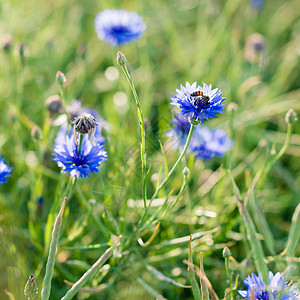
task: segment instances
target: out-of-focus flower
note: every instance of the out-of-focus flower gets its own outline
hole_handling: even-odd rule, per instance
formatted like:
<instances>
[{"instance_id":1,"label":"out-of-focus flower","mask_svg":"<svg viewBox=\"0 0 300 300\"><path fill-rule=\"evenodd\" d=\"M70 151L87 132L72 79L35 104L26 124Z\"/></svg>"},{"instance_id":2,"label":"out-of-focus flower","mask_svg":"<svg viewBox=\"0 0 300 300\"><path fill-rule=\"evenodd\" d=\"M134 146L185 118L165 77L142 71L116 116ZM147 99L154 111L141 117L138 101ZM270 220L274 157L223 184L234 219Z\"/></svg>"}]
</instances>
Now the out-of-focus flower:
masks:
<instances>
[{"instance_id":1,"label":"out-of-focus flower","mask_svg":"<svg viewBox=\"0 0 300 300\"><path fill-rule=\"evenodd\" d=\"M251 0L251 5L253 9L259 11L262 7L264 3L264 0Z\"/></svg>"},{"instance_id":2,"label":"out-of-focus flower","mask_svg":"<svg viewBox=\"0 0 300 300\"><path fill-rule=\"evenodd\" d=\"M257 276L253 273L244 280L244 283L248 290L243 291L239 290L239 294L243 297L249 300L253 299L266 300L274 299L277 300L286 300L299 299L299 293L293 285L285 282L284 280L284 276L278 272L274 276L272 272L269 272L269 281L267 286L262 280L260 272Z\"/></svg>"},{"instance_id":3,"label":"out-of-focus flower","mask_svg":"<svg viewBox=\"0 0 300 300\"><path fill-rule=\"evenodd\" d=\"M179 148L181 148L185 145L190 128L191 125L189 121L184 117L180 114L176 114L172 120L171 119L171 123L174 127L166 132L166 135L171 138L172 138L173 142L173 149L176 150Z\"/></svg>"},{"instance_id":4,"label":"out-of-focus flower","mask_svg":"<svg viewBox=\"0 0 300 300\"><path fill-rule=\"evenodd\" d=\"M59 113L63 113L63 108L60 96L58 95L53 95L49 97L48 97L45 102L45 105L48 110L50 114L50 116L52 116Z\"/></svg>"},{"instance_id":5,"label":"out-of-focus flower","mask_svg":"<svg viewBox=\"0 0 300 300\"><path fill-rule=\"evenodd\" d=\"M58 133L53 150L54 151L53 156L54 156L53 160L57 162L59 167L63 167L62 172L67 173L78 178L81 177L89 177L89 173L96 173L99 171L98 169L101 163L106 160L107 156L106 152L104 148L103 143L100 143L97 139L98 134L95 133L95 145L90 142L87 134L84 135L80 146L75 141L74 133L71 129L67 135L67 129L62 128Z\"/></svg>"},{"instance_id":6,"label":"out-of-focus flower","mask_svg":"<svg viewBox=\"0 0 300 300\"><path fill-rule=\"evenodd\" d=\"M228 151L232 148L232 142L229 138L227 134L221 129L211 129L204 127L196 126L194 133L189 146L189 151L193 152L197 158L204 160L209 160L214 158L217 156L221 157Z\"/></svg>"},{"instance_id":7,"label":"out-of-focus flower","mask_svg":"<svg viewBox=\"0 0 300 300\"><path fill-rule=\"evenodd\" d=\"M114 46L118 46L122 44L128 43L139 38L142 35L146 28L146 26L143 21L142 17L135 12L130 12L125 10L111 9L106 9L103 11L98 13L95 20L95 26L97 34L99 39L105 41L105 42Z\"/></svg>"},{"instance_id":8,"label":"out-of-focus flower","mask_svg":"<svg viewBox=\"0 0 300 300\"><path fill-rule=\"evenodd\" d=\"M13 42L13 39L11 35L7 33L8 34L4 34L1 38L1 47L4 51L9 52L10 52Z\"/></svg>"},{"instance_id":9,"label":"out-of-focus flower","mask_svg":"<svg viewBox=\"0 0 300 300\"><path fill-rule=\"evenodd\" d=\"M1 154L0 157L0 184L7 182L6 177L12 176L10 174L11 170L12 172L12 167L10 167L6 164L5 163L5 158L1 159Z\"/></svg>"},{"instance_id":10,"label":"out-of-focus flower","mask_svg":"<svg viewBox=\"0 0 300 300\"><path fill-rule=\"evenodd\" d=\"M195 81L191 86L188 81L185 86L181 85L180 89L176 89L176 94L172 93L171 100L172 100L171 104L181 108L181 114L188 118L193 122L197 124L199 122L203 123L204 119L217 118L214 114L217 113L224 113L223 110L225 106L222 102L227 98L222 98L222 92L216 88L217 89L212 89L212 85L207 85L203 82L203 87L199 86ZM196 91L202 91L203 96L195 97L190 95Z\"/></svg>"},{"instance_id":11,"label":"out-of-focus flower","mask_svg":"<svg viewBox=\"0 0 300 300\"><path fill-rule=\"evenodd\" d=\"M266 43L264 38L261 34L257 33L253 33L255 34L252 34L247 38L245 47L244 52L244 56L246 60L247 60L251 63L257 63L261 66L265 64L267 59L266 58Z\"/></svg>"},{"instance_id":12,"label":"out-of-focus flower","mask_svg":"<svg viewBox=\"0 0 300 300\"><path fill-rule=\"evenodd\" d=\"M60 71L59 70L56 74L56 82L61 85L65 83L67 80L64 74L65 73L63 73Z\"/></svg>"}]
</instances>

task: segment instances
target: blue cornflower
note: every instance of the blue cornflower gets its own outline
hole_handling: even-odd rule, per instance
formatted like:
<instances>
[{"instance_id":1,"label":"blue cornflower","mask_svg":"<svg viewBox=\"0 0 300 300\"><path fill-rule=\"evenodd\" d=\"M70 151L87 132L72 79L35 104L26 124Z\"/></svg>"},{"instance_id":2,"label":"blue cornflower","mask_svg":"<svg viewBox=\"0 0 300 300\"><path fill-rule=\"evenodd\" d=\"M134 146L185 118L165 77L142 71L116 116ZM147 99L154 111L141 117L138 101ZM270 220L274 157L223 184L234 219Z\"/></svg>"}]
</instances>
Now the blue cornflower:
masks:
<instances>
[{"instance_id":1,"label":"blue cornflower","mask_svg":"<svg viewBox=\"0 0 300 300\"><path fill-rule=\"evenodd\" d=\"M261 9L264 4L264 0L251 0L251 4L252 8L258 11Z\"/></svg>"},{"instance_id":2,"label":"blue cornflower","mask_svg":"<svg viewBox=\"0 0 300 300\"><path fill-rule=\"evenodd\" d=\"M139 38L143 33L145 31L146 27L141 16L140 16L135 12L131 12L121 9L122 10L114 9L106 9L103 11L98 13L95 20L95 25L97 34L99 39L105 41L105 42L114 46L118 46L122 44L128 43Z\"/></svg>"},{"instance_id":3,"label":"blue cornflower","mask_svg":"<svg viewBox=\"0 0 300 300\"><path fill-rule=\"evenodd\" d=\"M293 286L293 284L289 284L284 281L284 276L278 272L274 276L272 272L269 272L269 278L268 287L264 282L263 283L260 272L257 276L253 273L244 280L244 283L247 288L247 291L238 291L241 296L249 300L253 299L262 300L272 300L270 299L279 300L286 300L299 299L299 292Z\"/></svg>"},{"instance_id":4,"label":"blue cornflower","mask_svg":"<svg viewBox=\"0 0 300 300\"><path fill-rule=\"evenodd\" d=\"M181 113L186 117L192 119L190 120L197 123L199 122L203 123L204 119L217 118L214 114L217 113L224 113L223 110L225 106L222 102L227 98L222 98L222 92L217 89L213 89L211 84L207 86L204 82L203 87L199 86L195 81L191 86L188 81L185 86L181 85L180 89L176 89L176 93L175 96L172 92L171 100L172 100L171 104L181 108ZM204 96L208 97L208 101L202 100L202 97L192 97L191 94L196 91L202 91Z\"/></svg>"},{"instance_id":5,"label":"blue cornflower","mask_svg":"<svg viewBox=\"0 0 300 300\"><path fill-rule=\"evenodd\" d=\"M172 120L171 119L171 124L175 126L174 127L166 132L166 135L171 138L172 138L174 144L174 150L176 150L181 147L185 147L184 146L186 142L187 138L190 128L191 125L189 121L180 114L176 114Z\"/></svg>"},{"instance_id":6,"label":"blue cornflower","mask_svg":"<svg viewBox=\"0 0 300 300\"><path fill-rule=\"evenodd\" d=\"M10 167L6 164L5 163L5 158L1 159L1 154L0 157L0 184L7 182L6 177L12 176L10 174L11 170L12 172L12 167Z\"/></svg>"},{"instance_id":7,"label":"blue cornflower","mask_svg":"<svg viewBox=\"0 0 300 300\"><path fill-rule=\"evenodd\" d=\"M189 147L189 151L193 152L197 158L204 160L208 160L212 159L217 156L221 157L229 150L230 150L232 146L232 142L229 138L227 134L221 129L211 129L204 127L196 126Z\"/></svg>"},{"instance_id":8,"label":"blue cornflower","mask_svg":"<svg viewBox=\"0 0 300 300\"><path fill-rule=\"evenodd\" d=\"M70 174L71 176L82 177L89 177L89 173L97 173L101 162L105 161L107 156L105 149L104 149L102 137L98 126L95 133L94 144L91 143L87 134L84 133L80 151L79 148L80 147L77 142L76 144L73 130L70 130L68 134L66 128L62 127L58 133L55 141L55 145L53 149L54 153L53 154L54 158L52 159L57 162L59 167L63 167L62 172Z\"/></svg>"}]
</instances>

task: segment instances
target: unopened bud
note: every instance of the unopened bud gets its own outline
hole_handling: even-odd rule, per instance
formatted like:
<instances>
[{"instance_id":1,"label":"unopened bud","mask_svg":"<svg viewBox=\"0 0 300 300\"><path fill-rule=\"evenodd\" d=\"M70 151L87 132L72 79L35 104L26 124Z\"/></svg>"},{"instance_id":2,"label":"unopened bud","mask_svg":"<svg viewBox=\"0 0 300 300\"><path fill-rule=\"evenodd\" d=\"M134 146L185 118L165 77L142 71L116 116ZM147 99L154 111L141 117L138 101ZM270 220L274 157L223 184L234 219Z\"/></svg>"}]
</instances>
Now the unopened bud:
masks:
<instances>
[{"instance_id":1,"label":"unopened bud","mask_svg":"<svg viewBox=\"0 0 300 300\"><path fill-rule=\"evenodd\" d=\"M293 109L289 109L289 110L286 114L285 119L285 121L287 124L291 124L297 121L298 120L297 115Z\"/></svg>"},{"instance_id":2,"label":"unopened bud","mask_svg":"<svg viewBox=\"0 0 300 300\"><path fill-rule=\"evenodd\" d=\"M13 39L11 35L9 34L4 34L1 39L1 48L6 52L10 52L13 42Z\"/></svg>"},{"instance_id":3,"label":"unopened bud","mask_svg":"<svg viewBox=\"0 0 300 300\"><path fill-rule=\"evenodd\" d=\"M48 110L49 111L51 116L52 116L59 113L63 112L63 108L61 100L59 95L54 95L49 97L48 97L45 102L45 105Z\"/></svg>"},{"instance_id":4,"label":"unopened bud","mask_svg":"<svg viewBox=\"0 0 300 300\"><path fill-rule=\"evenodd\" d=\"M43 135L40 128L38 126L34 126L32 129L31 134L33 140L37 142L38 141L43 137Z\"/></svg>"},{"instance_id":5,"label":"unopened bud","mask_svg":"<svg viewBox=\"0 0 300 300\"><path fill-rule=\"evenodd\" d=\"M189 168L185 167L184 167L183 171L183 175L186 176L187 176L191 173L190 172Z\"/></svg>"},{"instance_id":6,"label":"unopened bud","mask_svg":"<svg viewBox=\"0 0 300 300\"><path fill-rule=\"evenodd\" d=\"M223 257L225 258L229 258L231 256L231 252L229 248L227 247L226 246L223 250Z\"/></svg>"},{"instance_id":7,"label":"unopened bud","mask_svg":"<svg viewBox=\"0 0 300 300\"><path fill-rule=\"evenodd\" d=\"M59 70L56 74L56 79L57 83L61 85L67 81L65 75L60 71Z\"/></svg>"},{"instance_id":8,"label":"unopened bud","mask_svg":"<svg viewBox=\"0 0 300 300\"><path fill-rule=\"evenodd\" d=\"M125 65L127 61L123 53L119 51L117 54L117 59L118 65L119 63L122 67L123 66Z\"/></svg>"},{"instance_id":9,"label":"unopened bud","mask_svg":"<svg viewBox=\"0 0 300 300\"><path fill-rule=\"evenodd\" d=\"M24 291L25 296L29 297L27 298L30 299L34 299L34 298L38 293L38 287L35 280L33 275L30 275L28 280L25 286Z\"/></svg>"}]
</instances>

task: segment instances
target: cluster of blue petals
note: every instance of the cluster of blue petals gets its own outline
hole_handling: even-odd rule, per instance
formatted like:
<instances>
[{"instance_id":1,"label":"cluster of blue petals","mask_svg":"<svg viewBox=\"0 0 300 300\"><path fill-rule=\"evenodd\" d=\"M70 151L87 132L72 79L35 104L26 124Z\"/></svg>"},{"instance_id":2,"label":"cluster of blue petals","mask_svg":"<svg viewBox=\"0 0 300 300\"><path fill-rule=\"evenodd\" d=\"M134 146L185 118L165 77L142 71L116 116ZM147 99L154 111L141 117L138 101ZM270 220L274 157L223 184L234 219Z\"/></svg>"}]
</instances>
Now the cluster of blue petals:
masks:
<instances>
[{"instance_id":1,"label":"cluster of blue petals","mask_svg":"<svg viewBox=\"0 0 300 300\"><path fill-rule=\"evenodd\" d=\"M217 113L224 113L223 108L224 110L225 105L221 103L227 98L222 98L222 92L216 88L217 89L212 89L212 85L206 85L204 82L202 87L195 82L192 85L188 82L186 82L186 86L181 85L180 89L176 89L176 94L172 93L171 100L171 104L176 106L181 109L181 114L195 122L199 122L203 123L204 119L208 120L210 118L218 118L214 115ZM205 105L200 101L195 101L197 97L192 97L191 94L196 91L203 91L203 95L208 96L210 100L209 104Z\"/></svg>"},{"instance_id":2,"label":"cluster of blue petals","mask_svg":"<svg viewBox=\"0 0 300 300\"><path fill-rule=\"evenodd\" d=\"M278 272L274 276L272 272L269 272L269 279L268 286L264 283L259 272L258 276L253 273L244 280L244 283L247 288L247 291L239 291L239 294L246 299L269 300L273 299L276 300L286 300L299 299L299 293L293 285L294 284L289 284L284 281L284 276Z\"/></svg>"},{"instance_id":3,"label":"cluster of blue petals","mask_svg":"<svg viewBox=\"0 0 300 300\"><path fill-rule=\"evenodd\" d=\"M6 177L12 176L10 174L11 170L12 172L12 167L10 167L6 164L5 163L5 158L1 159L1 154L0 157L0 184L7 182Z\"/></svg>"},{"instance_id":4,"label":"cluster of blue petals","mask_svg":"<svg viewBox=\"0 0 300 300\"><path fill-rule=\"evenodd\" d=\"M95 20L95 26L97 34L99 39L105 41L105 42L114 46L118 46L132 41L140 38L146 28L146 26L143 21L142 17L135 12L132 12L121 9L106 9L103 11L98 13Z\"/></svg>"}]
</instances>

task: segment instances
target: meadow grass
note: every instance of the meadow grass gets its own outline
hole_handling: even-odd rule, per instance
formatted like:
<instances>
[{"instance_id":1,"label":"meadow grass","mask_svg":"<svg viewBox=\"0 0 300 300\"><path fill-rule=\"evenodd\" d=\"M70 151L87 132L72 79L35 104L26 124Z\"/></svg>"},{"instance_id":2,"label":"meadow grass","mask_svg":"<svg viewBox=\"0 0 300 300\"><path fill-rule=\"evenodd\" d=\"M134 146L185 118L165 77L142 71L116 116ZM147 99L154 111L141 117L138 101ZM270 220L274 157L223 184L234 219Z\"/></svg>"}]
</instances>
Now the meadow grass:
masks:
<instances>
[{"instance_id":1,"label":"meadow grass","mask_svg":"<svg viewBox=\"0 0 300 300\"><path fill-rule=\"evenodd\" d=\"M59 235L50 299L60 299L103 254L110 247L116 247L107 261L80 290L76 299L215 299L207 279L220 299L225 297L225 290L231 287L232 293L225 298L242 299L237 290L245 289L243 281L251 272L261 272L265 280L268 271L283 273L299 287L300 273L299 222L299 182L300 130L299 123L285 123L285 116L289 109L300 110L299 67L300 1L266 1L260 11L253 9L248 1L200 1L192 0L158 1L91 1L0 0L0 36L9 33L13 40L10 49L1 49L0 88L0 154L13 169L11 176L0 187L0 299L26 299L23 288L32 273L41 292L54 223L64 197L68 198ZM155 192L179 157L164 131L169 130L174 108L170 104L170 96L186 82L210 83L222 90L226 100L225 114L205 122L205 126L222 129L228 132L234 143L233 148L224 157L205 162L195 158L192 153L185 154L166 184ZM108 158L90 178L78 179L75 186L69 175L62 174L51 156L57 127L51 125L53 119L45 107L45 99L61 91L55 80L57 71L63 72L67 79L63 89L66 105L79 98L84 106L97 110L110 126L104 133ZM98 11L114 7L139 12L148 28L138 41L119 47L110 46L97 38L93 22ZM126 55L128 71L135 86L143 116L145 157L140 153L141 143L140 116L129 84L116 60L118 50ZM265 38L265 47L260 61L250 62L244 58L248 36L257 32ZM232 254L225 259L222 255L223 247L228 247ZM119 245L114 245L119 235L123 236ZM190 172L182 173L186 166Z\"/></svg>"}]
</instances>

